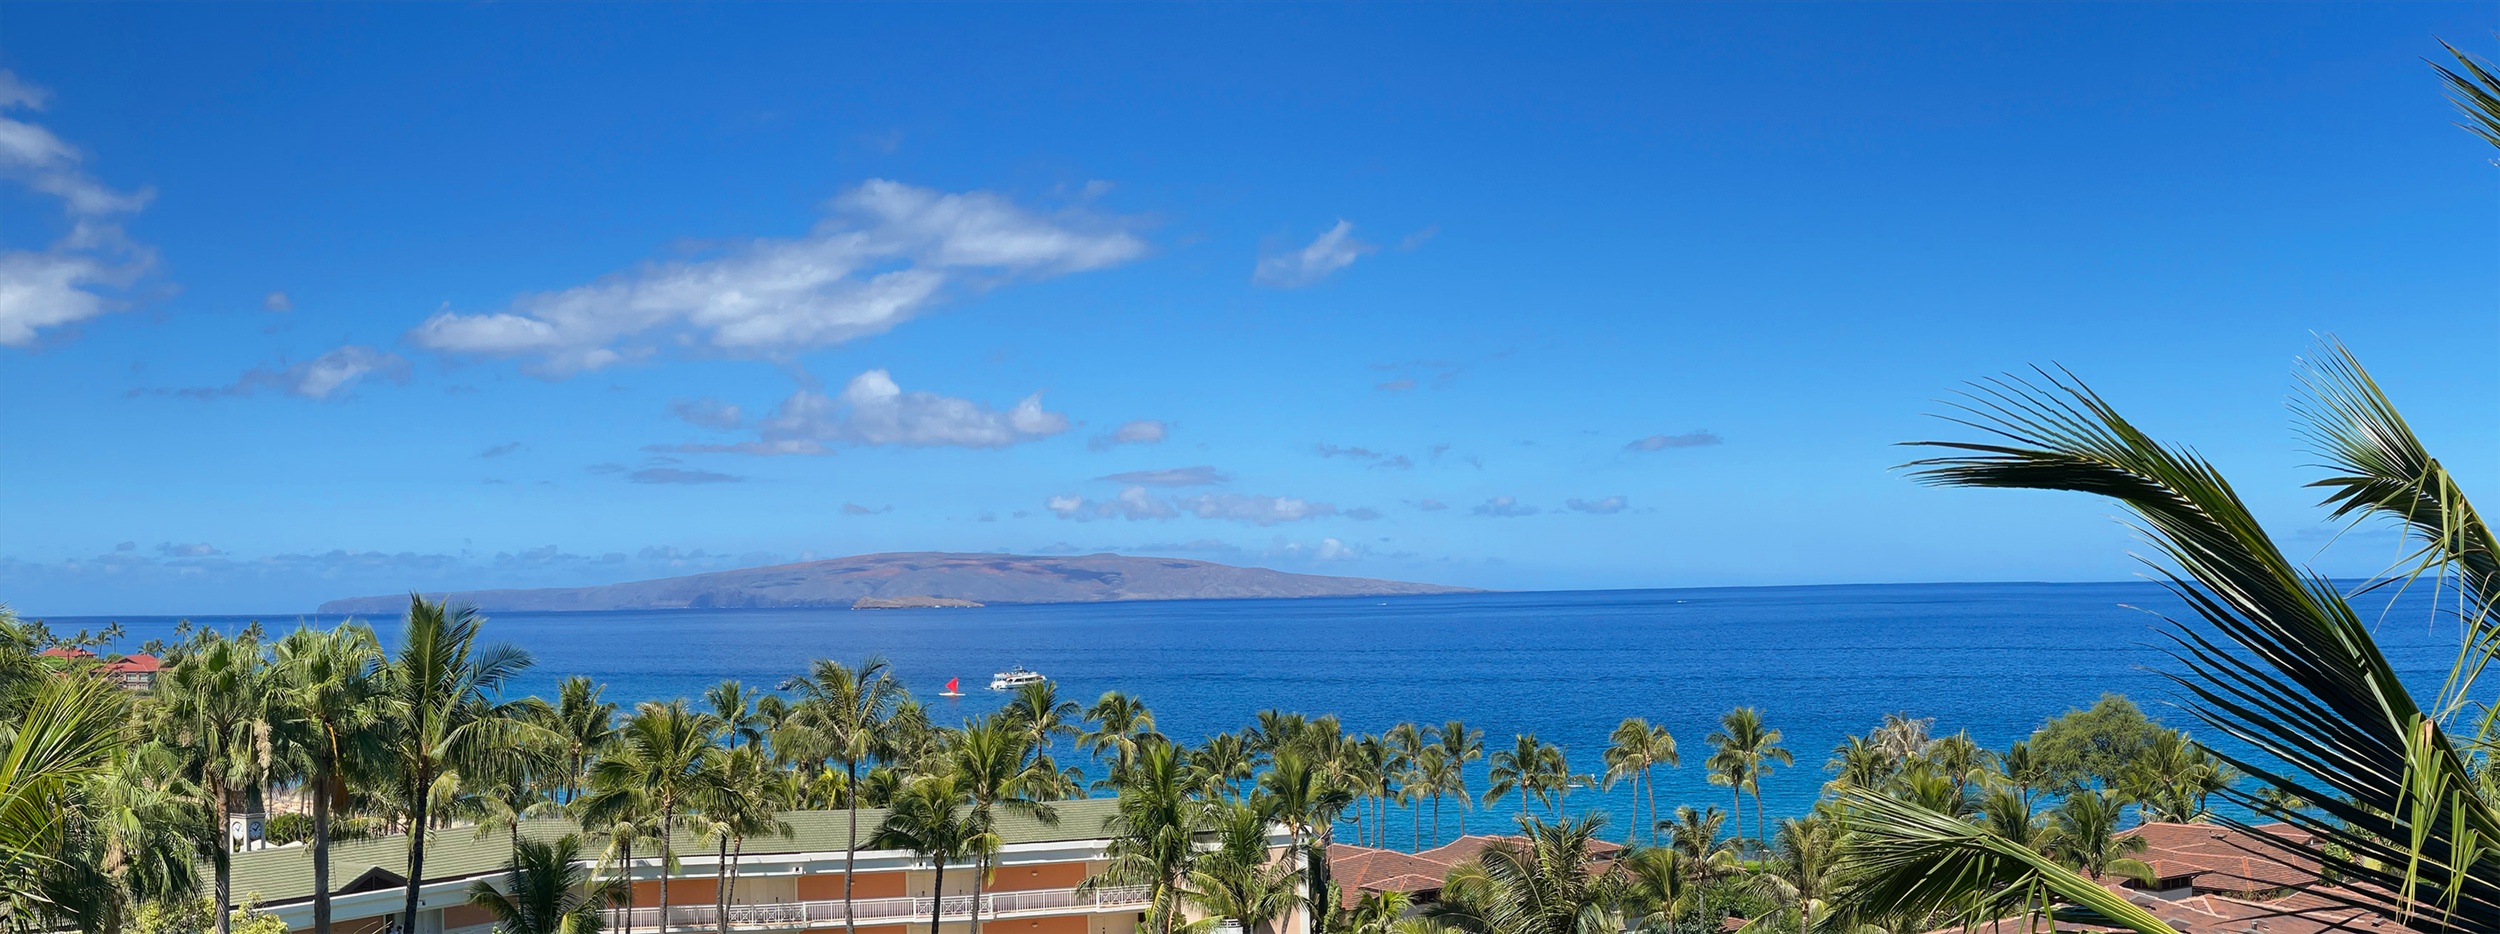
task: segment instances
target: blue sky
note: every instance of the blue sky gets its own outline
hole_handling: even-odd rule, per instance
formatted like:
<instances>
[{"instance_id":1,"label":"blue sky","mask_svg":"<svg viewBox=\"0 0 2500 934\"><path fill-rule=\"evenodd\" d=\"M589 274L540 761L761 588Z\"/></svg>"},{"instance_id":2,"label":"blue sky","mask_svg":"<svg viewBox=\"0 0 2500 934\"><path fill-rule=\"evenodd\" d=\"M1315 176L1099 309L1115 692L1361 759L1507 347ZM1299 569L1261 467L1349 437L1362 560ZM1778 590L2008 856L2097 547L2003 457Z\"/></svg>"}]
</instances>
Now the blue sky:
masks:
<instances>
[{"instance_id":1,"label":"blue sky","mask_svg":"<svg viewBox=\"0 0 2500 934\"><path fill-rule=\"evenodd\" d=\"M579 584L883 550L1122 551L1511 589L2123 577L2137 570L2107 506L2077 497L1921 489L1898 476L1899 441L1954 434L1925 415L1961 381L2041 362L2069 365L2152 430L2216 458L2298 551L2343 574L2390 558L2384 536L2326 543L2284 407L2294 361L2324 331L2355 346L2446 460L2488 496L2500 447L2494 154L2457 127L2424 58L2439 38L2489 45L2489 6L1232 6L517 6L12 5L0 38L0 157L0 599L31 613L299 612L328 597L399 590Z\"/></svg>"}]
</instances>

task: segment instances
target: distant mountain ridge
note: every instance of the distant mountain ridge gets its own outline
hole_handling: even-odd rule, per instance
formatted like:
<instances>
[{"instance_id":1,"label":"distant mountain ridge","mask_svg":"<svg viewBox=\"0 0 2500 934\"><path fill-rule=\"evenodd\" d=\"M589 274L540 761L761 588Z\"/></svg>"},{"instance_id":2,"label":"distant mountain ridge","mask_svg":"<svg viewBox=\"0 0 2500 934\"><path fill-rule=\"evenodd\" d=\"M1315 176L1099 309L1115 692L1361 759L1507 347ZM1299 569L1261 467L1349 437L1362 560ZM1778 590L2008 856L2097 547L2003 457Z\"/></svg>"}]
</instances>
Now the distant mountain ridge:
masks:
<instances>
[{"instance_id":1,"label":"distant mountain ridge","mask_svg":"<svg viewBox=\"0 0 2500 934\"><path fill-rule=\"evenodd\" d=\"M931 597L972 601L985 604L1404 595L1481 592L1472 588L1360 578L1308 575L1182 559L1099 554L1069 557L966 553L920 552L874 554L591 587L490 590L426 594L488 611L581 611L678 608L847 607L864 598ZM406 594L334 599L318 607L322 614L392 615L407 608Z\"/></svg>"}]
</instances>

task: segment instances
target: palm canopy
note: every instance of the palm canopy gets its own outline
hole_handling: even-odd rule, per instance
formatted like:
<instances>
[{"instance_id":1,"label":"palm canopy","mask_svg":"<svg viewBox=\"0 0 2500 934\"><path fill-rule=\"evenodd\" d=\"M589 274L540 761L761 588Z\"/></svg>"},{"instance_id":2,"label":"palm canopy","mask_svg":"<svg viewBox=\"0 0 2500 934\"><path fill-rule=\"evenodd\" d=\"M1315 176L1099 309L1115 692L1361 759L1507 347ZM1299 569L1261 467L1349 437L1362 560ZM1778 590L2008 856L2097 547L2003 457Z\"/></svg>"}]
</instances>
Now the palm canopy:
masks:
<instances>
[{"instance_id":1,"label":"palm canopy","mask_svg":"<svg viewBox=\"0 0 2500 934\"><path fill-rule=\"evenodd\" d=\"M597 880L581 859L582 845L578 837L569 834L552 841L519 840L502 880L477 880L468 889L468 902L491 913L501 934L601 934L607 905L621 897L623 885L611 880Z\"/></svg>"},{"instance_id":2,"label":"palm canopy","mask_svg":"<svg viewBox=\"0 0 2500 934\"><path fill-rule=\"evenodd\" d=\"M2221 788L2218 794L2311 831L2322 844L2302 849L2351 883L2333 896L2387 910L2414 928L2475 933L2500 931L2500 810L2474 771L2491 754L2491 720L2465 718L2473 677L2500 641L2494 626L2491 534L2352 356L2330 343L2322 362L2308 369L2307 432L2340 475L2322 481L2338 514L2390 516L2426 541L2418 569L2459 576L2465 638L2455 673L2431 706L2420 705L2380 652L2366 623L2331 582L2287 559L2218 471L2192 453L2159 444L2069 374L2041 371L2038 384L2011 376L1974 385L1955 420L1996 437L1988 442L1924 442L1954 453L1912 463L1915 478L1937 485L2067 490L2103 494L2124 504L2167 563L2156 572L2193 615L2165 626L2179 670L2164 673L2190 698L2196 717L2257 752L2210 751L2225 764L2315 806L2319 814L2270 806L2258 796ZM1893 808L1855 808L1855 826L1877 851L1921 841L1938 860L1919 871L1949 874L2013 871L1991 841L1945 835ZM2080 880L2042 869L2026 880L2079 901ZM1942 859L1958 846L1971 865Z\"/></svg>"}]
</instances>

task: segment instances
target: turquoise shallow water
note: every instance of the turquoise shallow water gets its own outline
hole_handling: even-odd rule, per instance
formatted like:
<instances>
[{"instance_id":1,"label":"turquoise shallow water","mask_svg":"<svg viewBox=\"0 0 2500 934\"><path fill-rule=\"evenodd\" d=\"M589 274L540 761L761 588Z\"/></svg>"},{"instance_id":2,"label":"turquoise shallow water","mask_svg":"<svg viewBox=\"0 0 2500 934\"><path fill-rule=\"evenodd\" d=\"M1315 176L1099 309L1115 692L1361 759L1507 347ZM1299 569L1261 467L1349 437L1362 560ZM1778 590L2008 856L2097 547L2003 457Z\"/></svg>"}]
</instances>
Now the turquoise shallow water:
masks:
<instances>
[{"instance_id":1,"label":"turquoise shallow water","mask_svg":"<svg viewBox=\"0 0 2500 934\"><path fill-rule=\"evenodd\" d=\"M1598 771L1606 734L1623 716L1644 716L1676 733L1687 765L1660 773L1660 802L1728 805L1727 790L1708 785L1699 766L1718 714L1739 703L1760 707L1799 762L1765 781L1764 800L1772 814L1802 812L1817 794L1830 748L1896 710L1937 719L1939 733L1968 728L1981 743L1999 749L2049 716L2112 691L2130 694L2157 716L2207 735L2168 702L2153 615L2177 605L2151 583L1874 585L1496 594L1362 599L1182 601L909 611L789 609L494 614L488 634L529 648L538 665L516 688L546 694L560 676L579 673L606 682L612 701L695 695L722 677L770 688L820 656L851 660L880 652L942 720L994 710L1002 696L983 689L991 672L1020 663L1048 674L1080 704L1111 688L1145 698L1165 733L1187 740L1241 727L1265 707L1338 714L1350 730L1378 731L1405 719L1433 725L1454 717L1485 731L1488 749L1506 748L1519 730L1565 745L1575 771ZM2427 604L2399 608L2380 630L2383 647L2417 686L2436 688L2454 654L2454 632L2434 629ZM1629 816L1629 791L1573 793L1570 809L1609 811L1619 834ZM136 642L170 631L172 618L121 618ZM1470 815L1473 830L1506 823L1514 804ZM969 697L935 698L947 677L963 677ZM56 632L102 625L104 619L52 618ZM1392 821L1393 843L1412 839L1403 816ZM1456 833L1456 810L1444 805L1443 837ZM241 618L201 617L198 622L225 628ZM294 618L264 618L271 630L292 627ZM1482 762L1471 783L1484 788Z\"/></svg>"}]
</instances>

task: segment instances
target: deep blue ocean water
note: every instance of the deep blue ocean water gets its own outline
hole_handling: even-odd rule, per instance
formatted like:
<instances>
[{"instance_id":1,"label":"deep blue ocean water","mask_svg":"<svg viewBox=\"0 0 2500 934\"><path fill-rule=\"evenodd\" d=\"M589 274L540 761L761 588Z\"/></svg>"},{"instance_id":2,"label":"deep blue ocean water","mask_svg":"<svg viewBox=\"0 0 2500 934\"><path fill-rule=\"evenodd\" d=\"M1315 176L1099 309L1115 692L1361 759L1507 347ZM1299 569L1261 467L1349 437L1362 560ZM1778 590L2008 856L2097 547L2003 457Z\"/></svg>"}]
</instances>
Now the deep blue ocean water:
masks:
<instances>
[{"instance_id":1,"label":"deep blue ocean water","mask_svg":"<svg viewBox=\"0 0 2500 934\"><path fill-rule=\"evenodd\" d=\"M1936 718L1938 734L1967 729L1983 745L2000 749L2053 715L2115 691L2135 698L2157 717L2205 737L2154 669L2167 666L2153 613L2179 607L2157 584L2135 583L1870 585L1492 594L1354 599L1194 601L1006 606L950 610L765 609L493 614L487 634L528 648L537 666L515 689L545 695L562 676L581 673L605 683L611 701L694 696L723 677L770 689L819 656L849 661L881 653L942 723L996 709L1004 696L984 689L991 673L1019 663L1050 675L1067 698L1083 703L1115 688L1145 699L1164 733L1186 741L1245 726L1264 708L1338 714L1350 731L1379 731L1405 719L1432 725L1454 717L1484 731L1488 753L1525 731L1565 746L1574 771L1599 772L1607 733L1625 716L1643 716L1674 731L1686 764L1660 773L1660 802L1730 805L1727 789L1708 785L1700 765L1718 714L1742 703L1760 707L1798 761L1764 781L1764 801L1772 815L1802 812L1818 794L1830 748L1895 711ZM2434 625L2427 600L2408 598L2380 628L2381 645L2421 693L2436 689L2456 651L2455 630ZM1571 794L1571 811L1606 810L1618 835L1631 815L1629 789ZM131 633L122 648L171 631L172 618L120 618ZM1471 831L1507 825L1515 802L1469 815ZM104 618L51 618L56 633L103 625ZM935 698L947 678L962 677L968 697ZM1413 839L1404 816L1391 821L1393 844ZM1457 833L1456 806L1444 805L1442 837ZM197 622L226 629L243 618L200 616ZM272 633L293 627L296 618L261 618ZM2365 616L2384 610L2384 598L2363 598ZM1470 786L1484 789L1484 763L1476 763ZM388 641L394 623L375 621Z\"/></svg>"}]
</instances>

